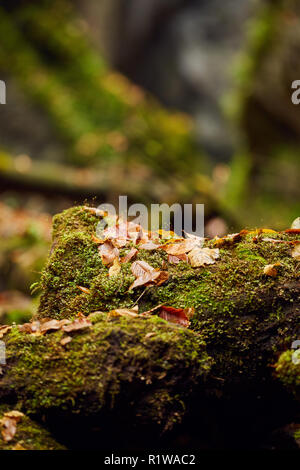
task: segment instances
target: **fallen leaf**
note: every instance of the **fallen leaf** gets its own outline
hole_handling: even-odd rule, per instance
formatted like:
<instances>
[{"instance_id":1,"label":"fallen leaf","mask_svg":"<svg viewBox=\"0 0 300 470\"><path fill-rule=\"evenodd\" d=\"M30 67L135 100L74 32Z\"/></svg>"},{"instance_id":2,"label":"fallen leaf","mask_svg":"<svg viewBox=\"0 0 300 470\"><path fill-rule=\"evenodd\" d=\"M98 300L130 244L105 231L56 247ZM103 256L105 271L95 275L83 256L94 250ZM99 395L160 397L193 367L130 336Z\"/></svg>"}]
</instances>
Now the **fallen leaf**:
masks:
<instances>
[{"instance_id":1,"label":"fallen leaf","mask_svg":"<svg viewBox=\"0 0 300 470\"><path fill-rule=\"evenodd\" d=\"M189 319L193 316L194 312L194 308L188 308L186 309L170 307L166 306L162 306L158 316L169 322L179 324L185 327L188 327L190 323Z\"/></svg>"},{"instance_id":2,"label":"fallen leaf","mask_svg":"<svg viewBox=\"0 0 300 470\"><path fill-rule=\"evenodd\" d=\"M198 235L189 234L188 232L184 232L187 239L189 239L194 240L197 244L197 246L202 247L204 243L205 239L204 237L196 236Z\"/></svg>"},{"instance_id":3,"label":"fallen leaf","mask_svg":"<svg viewBox=\"0 0 300 470\"><path fill-rule=\"evenodd\" d=\"M114 247L111 242L106 241L106 242L98 247L99 252L101 256L102 261L104 265L108 265L113 263L115 259L119 257L119 252L118 248Z\"/></svg>"},{"instance_id":4,"label":"fallen leaf","mask_svg":"<svg viewBox=\"0 0 300 470\"><path fill-rule=\"evenodd\" d=\"M297 217L293 222L291 226L291 229L300 229L300 217Z\"/></svg>"},{"instance_id":5,"label":"fallen leaf","mask_svg":"<svg viewBox=\"0 0 300 470\"><path fill-rule=\"evenodd\" d=\"M291 255L292 253L292 257L299 261L300 261L300 246L299 244L297 245L293 248Z\"/></svg>"},{"instance_id":6,"label":"fallen leaf","mask_svg":"<svg viewBox=\"0 0 300 470\"><path fill-rule=\"evenodd\" d=\"M285 233L292 234L300 234L300 229L293 228L285 230Z\"/></svg>"},{"instance_id":7,"label":"fallen leaf","mask_svg":"<svg viewBox=\"0 0 300 470\"><path fill-rule=\"evenodd\" d=\"M130 287L129 290L143 285L147 285L150 283L155 283L160 285L168 279L168 272L164 271L155 270L154 268L144 261L137 261L132 264L131 269L132 272L136 278L136 279Z\"/></svg>"},{"instance_id":8,"label":"fallen leaf","mask_svg":"<svg viewBox=\"0 0 300 470\"><path fill-rule=\"evenodd\" d=\"M184 241L181 241L177 243L167 244L162 245L159 247L168 253L168 254L177 256L180 255L188 253L190 251L197 246L197 241L196 241L192 239L184 239Z\"/></svg>"},{"instance_id":9,"label":"fallen leaf","mask_svg":"<svg viewBox=\"0 0 300 470\"><path fill-rule=\"evenodd\" d=\"M2 427L1 433L4 441L7 442L11 441L15 435L17 430L17 423L21 421L24 416L24 414L16 410L11 410L13 411L7 412L5 413L3 418L0 421L0 423Z\"/></svg>"},{"instance_id":10,"label":"fallen leaf","mask_svg":"<svg viewBox=\"0 0 300 470\"><path fill-rule=\"evenodd\" d=\"M169 253L168 258L168 262L172 264L177 264L181 262L181 261L188 262L188 256L185 254L174 256L176 255L170 255Z\"/></svg>"},{"instance_id":11,"label":"fallen leaf","mask_svg":"<svg viewBox=\"0 0 300 470\"><path fill-rule=\"evenodd\" d=\"M68 336L64 337L63 339L61 339L60 343L63 347L64 346L72 341L72 337Z\"/></svg>"},{"instance_id":12,"label":"fallen leaf","mask_svg":"<svg viewBox=\"0 0 300 470\"><path fill-rule=\"evenodd\" d=\"M264 274L269 276L272 277L276 277L278 274L278 270L275 268L281 265L280 263L276 263L274 264L270 264L265 266L263 272Z\"/></svg>"},{"instance_id":13,"label":"fallen leaf","mask_svg":"<svg viewBox=\"0 0 300 470\"><path fill-rule=\"evenodd\" d=\"M92 241L97 244L103 244L105 241L105 239L101 239L97 237L93 234L92 235Z\"/></svg>"},{"instance_id":14,"label":"fallen leaf","mask_svg":"<svg viewBox=\"0 0 300 470\"><path fill-rule=\"evenodd\" d=\"M115 258L113 262L113 264L109 269L109 274L108 272L109 277L118 276L121 270L121 266L118 258Z\"/></svg>"},{"instance_id":15,"label":"fallen leaf","mask_svg":"<svg viewBox=\"0 0 300 470\"><path fill-rule=\"evenodd\" d=\"M130 261L131 259L135 257L138 252L139 251L135 248L131 248L131 250L122 258L120 259L121 263L125 263Z\"/></svg>"},{"instance_id":16,"label":"fallen leaf","mask_svg":"<svg viewBox=\"0 0 300 470\"><path fill-rule=\"evenodd\" d=\"M17 428L16 424L17 424L15 419L12 419L8 417L4 417L4 418L0 420L0 423L2 427L1 433L4 441L7 442L11 441L16 433Z\"/></svg>"},{"instance_id":17,"label":"fallen leaf","mask_svg":"<svg viewBox=\"0 0 300 470\"><path fill-rule=\"evenodd\" d=\"M214 246L218 248L224 247L227 246L231 246L241 241L243 237L249 233L251 233L246 230L243 230L238 233L232 234L230 234L221 238L216 238L214 242Z\"/></svg>"},{"instance_id":18,"label":"fallen leaf","mask_svg":"<svg viewBox=\"0 0 300 470\"><path fill-rule=\"evenodd\" d=\"M25 415L21 412L16 410L12 410L12 411L4 413L4 416L15 420L17 423L20 422Z\"/></svg>"},{"instance_id":19,"label":"fallen leaf","mask_svg":"<svg viewBox=\"0 0 300 470\"><path fill-rule=\"evenodd\" d=\"M136 279L130 287L129 289L131 289L150 283L148 282L152 282L159 277L160 273L159 271L155 271L155 269L147 263L144 261L137 261L132 264L131 269L132 272L136 278Z\"/></svg>"},{"instance_id":20,"label":"fallen leaf","mask_svg":"<svg viewBox=\"0 0 300 470\"><path fill-rule=\"evenodd\" d=\"M92 207L84 206L83 209L88 211L92 213L98 217L105 217L109 214L106 211L102 210Z\"/></svg>"},{"instance_id":21,"label":"fallen leaf","mask_svg":"<svg viewBox=\"0 0 300 470\"><path fill-rule=\"evenodd\" d=\"M43 334L47 333L48 331L52 331L61 329L62 327L63 326L70 323L70 320L64 319L65 320L61 320L51 319L53 320L46 321L40 324L39 332Z\"/></svg>"},{"instance_id":22,"label":"fallen leaf","mask_svg":"<svg viewBox=\"0 0 300 470\"><path fill-rule=\"evenodd\" d=\"M115 309L109 312L109 316L112 317L124 316L135 317L139 317L138 311L138 307L135 307L131 309L122 308L124 309Z\"/></svg>"},{"instance_id":23,"label":"fallen leaf","mask_svg":"<svg viewBox=\"0 0 300 470\"><path fill-rule=\"evenodd\" d=\"M205 265L214 264L215 260L219 258L219 250L218 248L214 249L206 248L199 248L195 247L188 255L189 260L192 267L200 267Z\"/></svg>"},{"instance_id":24,"label":"fallen leaf","mask_svg":"<svg viewBox=\"0 0 300 470\"><path fill-rule=\"evenodd\" d=\"M23 324L18 326L19 330L22 332L24 332L30 334L39 334L40 330L40 322L38 321L31 321L33 322L25 323Z\"/></svg>"},{"instance_id":25,"label":"fallen leaf","mask_svg":"<svg viewBox=\"0 0 300 470\"><path fill-rule=\"evenodd\" d=\"M150 240L151 241L145 242L147 243L139 244L138 247L139 249L150 250L154 250L160 247L159 246L159 245L154 243L154 242Z\"/></svg>"},{"instance_id":26,"label":"fallen leaf","mask_svg":"<svg viewBox=\"0 0 300 470\"><path fill-rule=\"evenodd\" d=\"M169 279L169 273L166 271L159 271L159 275L157 279L155 280L155 284L159 286L161 285Z\"/></svg>"},{"instance_id":27,"label":"fallen leaf","mask_svg":"<svg viewBox=\"0 0 300 470\"><path fill-rule=\"evenodd\" d=\"M77 318L69 324L62 327L62 330L68 333L74 331L87 328L92 326L92 324L86 317L82 316L78 317L80 318Z\"/></svg>"},{"instance_id":28,"label":"fallen leaf","mask_svg":"<svg viewBox=\"0 0 300 470\"><path fill-rule=\"evenodd\" d=\"M90 289L89 289L85 287L79 286L75 286L82 291L82 292L86 294L90 294Z\"/></svg>"},{"instance_id":29,"label":"fallen leaf","mask_svg":"<svg viewBox=\"0 0 300 470\"><path fill-rule=\"evenodd\" d=\"M5 334L9 331L10 331L12 327L8 325L2 325L4 326L0 326L0 339L2 339Z\"/></svg>"}]
</instances>

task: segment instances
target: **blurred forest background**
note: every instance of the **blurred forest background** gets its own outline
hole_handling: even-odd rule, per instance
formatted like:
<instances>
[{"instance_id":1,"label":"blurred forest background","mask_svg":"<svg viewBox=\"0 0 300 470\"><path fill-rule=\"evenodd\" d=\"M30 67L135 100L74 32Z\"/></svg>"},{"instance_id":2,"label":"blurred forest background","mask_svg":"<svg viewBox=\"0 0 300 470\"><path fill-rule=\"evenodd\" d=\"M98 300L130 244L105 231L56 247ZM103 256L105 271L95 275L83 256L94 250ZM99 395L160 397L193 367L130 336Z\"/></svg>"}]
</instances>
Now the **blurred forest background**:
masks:
<instances>
[{"instance_id":1,"label":"blurred forest background","mask_svg":"<svg viewBox=\"0 0 300 470\"><path fill-rule=\"evenodd\" d=\"M246 227L261 226L284 230L299 215L300 177L300 108L291 103L291 83L300 78L300 4L295 0L2 0L0 8L0 79L7 83L7 104L0 107L0 322L20 321L30 314L37 301L39 275L50 245L51 214L77 203L117 202L118 195L127 194L130 202L205 203L206 235L212 236ZM30 298L30 285L34 294Z\"/></svg>"}]
</instances>

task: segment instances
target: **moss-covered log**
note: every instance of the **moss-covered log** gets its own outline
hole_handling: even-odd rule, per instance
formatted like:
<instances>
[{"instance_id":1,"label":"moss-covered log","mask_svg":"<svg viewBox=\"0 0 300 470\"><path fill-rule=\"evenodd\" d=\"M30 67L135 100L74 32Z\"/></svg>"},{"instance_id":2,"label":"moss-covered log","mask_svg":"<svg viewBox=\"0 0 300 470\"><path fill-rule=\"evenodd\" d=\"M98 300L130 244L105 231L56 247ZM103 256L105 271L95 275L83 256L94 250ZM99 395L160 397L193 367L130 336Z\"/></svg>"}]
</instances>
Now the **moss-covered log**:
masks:
<instances>
[{"instance_id":1,"label":"moss-covered log","mask_svg":"<svg viewBox=\"0 0 300 470\"><path fill-rule=\"evenodd\" d=\"M299 234L282 232L247 232L240 236L236 242L212 240L206 242L207 246L220 246L220 259L214 264L206 267L192 268L188 263L171 264L165 251L161 249L151 251L139 250L136 259L145 261L155 268L168 269L170 279L161 286L144 287L128 290L134 279L131 269L132 262L123 263L119 277L108 277L108 269L102 262L92 237L99 219L92 213L78 206L54 217L53 232L53 247L41 279L42 295L38 317L70 318L78 311L88 314L96 310L109 311L116 308L131 308L145 291L138 303L141 312L162 304L180 308L193 307L195 311L190 328L199 334L206 343L209 354L215 358L215 374L226 381L244 376L247 380L272 361L278 351L285 350L299 335L299 314L300 302L299 261L291 255L293 244L299 242ZM273 277L264 273L265 266L279 263L277 276ZM80 291L78 286L89 288L89 295ZM127 253L128 248L123 248L120 255Z\"/></svg>"},{"instance_id":2,"label":"moss-covered log","mask_svg":"<svg viewBox=\"0 0 300 470\"><path fill-rule=\"evenodd\" d=\"M111 426L115 434L132 432L144 425L161 432L172 428L175 423L180 422L184 414L187 402L196 385L203 383L212 363L205 350L205 345L199 336L190 331L174 326L170 326L161 318L136 318L118 317L100 313L92 316L90 325L83 329L68 334L62 330L44 335L22 332L15 326L5 337L7 356L7 362L0 380L0 399L5 402L15 402L17 406L26 412L44 419L51 424L54 416L60 416L60 430L74 421L76 426L88 434L92 428L100 428L102 432Z\"/></svg>"},{"instance_id":3,"label":"moss-covered log","mask_svg":"<svg viewBox=\"0 0 300 470\"><path fill-rule=\"evenodd\" d=\"M273 366L282 352L291 348L292 342L299 338L299 323L300 295L298 247L299 235L297 230L280 232L261 230L241 232L238 236L205 241L206 247L219 247L219 257L211 265L194 268L185 261L173 265L163 249L137 250L136 259L145 261L154 268L167 271L170 277L163 284L129 289L135 278L131 271L132 261L122 263L119 275L109 277L107 266L103 264L94 235L99 218L85 207L74 207L55 217L53 224L53 243L40 285L43 291L39 311L34 320L44 323L48 319L62 321L88 317L86 328L67 332L61 322L58 330L40 334L29 329L29 333L16 327L4 335L7 351L7 362L0 381L0 397L2 401L12 403L39 419L43 417L58 440L71 448L77 441L72 432L69 441L60 439L59 429L84 429L84 434L90 438L95 427L102 435L113 436L117 425L121 437L143 436L140 426L147 425L145 429L168 430L180 422L187 408L191 420L197 419L197 432L207 437L207 424L223 422L224 410L241 418L237 426L245 427L257 411L257 399L271 410L278 399L282 404L269 424L264 421L262 429L279 427L296 419L296 402L293 394L285 393L278 378L290 389L299 383L299 367L290 362L287 369L290 379L284 380L283 366ZM189 329L169 323L156 316L156 310L146 315L117 314L116 309L138 307L140 314L162 304L178 308L194 308ZM124 256L132 245L120 249L120 256ZM288 422L283 422L286 411Z\"/></svg>"}]
</instances>

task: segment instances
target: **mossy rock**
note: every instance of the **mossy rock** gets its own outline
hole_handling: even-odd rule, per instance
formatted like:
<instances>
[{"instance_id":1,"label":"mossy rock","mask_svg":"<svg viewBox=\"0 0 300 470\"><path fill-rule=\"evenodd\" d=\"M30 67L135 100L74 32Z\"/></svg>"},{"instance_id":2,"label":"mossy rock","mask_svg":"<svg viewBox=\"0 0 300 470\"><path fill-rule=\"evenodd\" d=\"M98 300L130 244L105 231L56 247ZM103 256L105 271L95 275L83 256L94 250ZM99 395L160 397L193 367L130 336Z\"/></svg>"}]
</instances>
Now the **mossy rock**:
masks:
<instances>
[{"instance_id":1,"label":"mossy rock","mask_svg":"<svg viewBox=\"0 0 300 470\"><path fill-rule=\"evenodd\" d=\"M3 402L17 399L17 406L28 413L46 418L58 413L84 420L92 419L101 424L110 421L126 422L133 426L145 423L156 426L162 431L173 427L175 423L180 421L185 411L186 402L196 384L203 382L211 366L211 361L205 350L205 344L197 334L176 326L171 326L159 318L127 318L111 317L107 314L101 313L93 315L93 325L83 330L71 333L73 339L66 345L61 345L61 339L68 335L62 331L49 333L44 336L24 333L16 326L5 337L7 356L7 364L4 368L4 374L0 381L0 397Z\"/></svg>"},{"instance_id":2,"label":"mossy rock","mask_svg":"<svg viewBox=\"0 0 300 470\"><path fill-rule=\"evenodd\" d=\"M65 448L54 440L50 433L39 424L33 421L28 417L24 415L17 424L16 428L16 432L12 439L6 442L0 432L0 450L64 450ZM4 417L5 414L15 410L7 405L0 405L0 422ZM1 432L1 424L0 426L0 430Z\"/></svg>"},{"instance_id":3,"label":"mossy rock","mask_svg":"<svg viewBox=\"0 0 300 470\"><path fill-rule=\"evenodd\" d=\"M276 351L285 349L296 339L299 328L299 262L291 256L292 242L299 241L298 233L274 232L250 233L243 235L238 243L224 243L220 250L220 258L214 265L193 269L187 262L176 265L168 263L167 254L161 249L153 251L140 250L137 259L146 261L155 268L168 269L170 279L161 286L148 287L138 302L140 313L161 304L180 308L193 307L195 311L190 328L201 335L207 346L210 355L214 356L217 375L227 381L229 377L245 375L246 380L256 376L259 368L264 367L273 358ZM132 308L146 287L128 290L134 278L131 272L131 263L123 263L119 277L108 278L108 267L103 265L96 245L91 238L100 219L83 207L74 207L55 217L53 225L53 246L41 279L42 294L38 318L48 317L60 319L73 317L76 313L81 312L87 315L96 310L108 311L121 307ZM272 277L264 274L264 266L279 263L278 276ZM91 294L82 293L77 286L87 287ZM207 246L212 247L216 241L206 241ZM276 243L269 241L270 236Z\"/></svg>"}]
</instances>

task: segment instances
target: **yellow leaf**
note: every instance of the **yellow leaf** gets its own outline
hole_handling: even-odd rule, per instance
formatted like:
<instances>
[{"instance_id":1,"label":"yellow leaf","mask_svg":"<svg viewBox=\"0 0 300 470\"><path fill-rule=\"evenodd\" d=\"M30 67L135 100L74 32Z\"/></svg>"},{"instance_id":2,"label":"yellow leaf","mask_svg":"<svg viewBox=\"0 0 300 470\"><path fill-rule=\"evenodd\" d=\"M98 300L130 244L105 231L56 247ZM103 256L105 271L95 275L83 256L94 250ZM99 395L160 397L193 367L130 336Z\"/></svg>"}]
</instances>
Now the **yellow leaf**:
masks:
<instances>
[{"instance_id":1,"label":"yellow leaf","mask_svg":"<svg viewBox=\"0 0 300 470\"><path fill-rule=\"evenodd\" d=\"M115 258L113 262L113 264L109 269L109 277L117 276L120 272L121 270L121 266L118 258Z\"/></svg>"},{"instance_id":2,"label":"yellow leaf","mask_svg":"<svg viewBox=\"0 0 300 470\"><path fill-rule=\"evenodd\" d=\"M297 244L292 251L292 257L299 261L300 261L300 245L298 244Z\"/></svg>"},{"instance_id":3,"label":"yellow leaf","mask_svg":"<svg viewBox=\"0 0 300 470\"><path fill-rule=\"evenodd\" d=\"M188 255L189 260L192 267L200 267L205 265L214 264L215 260L219 258L219 249L201 248L195 247Z\"/></svg>"}]
</instances>

